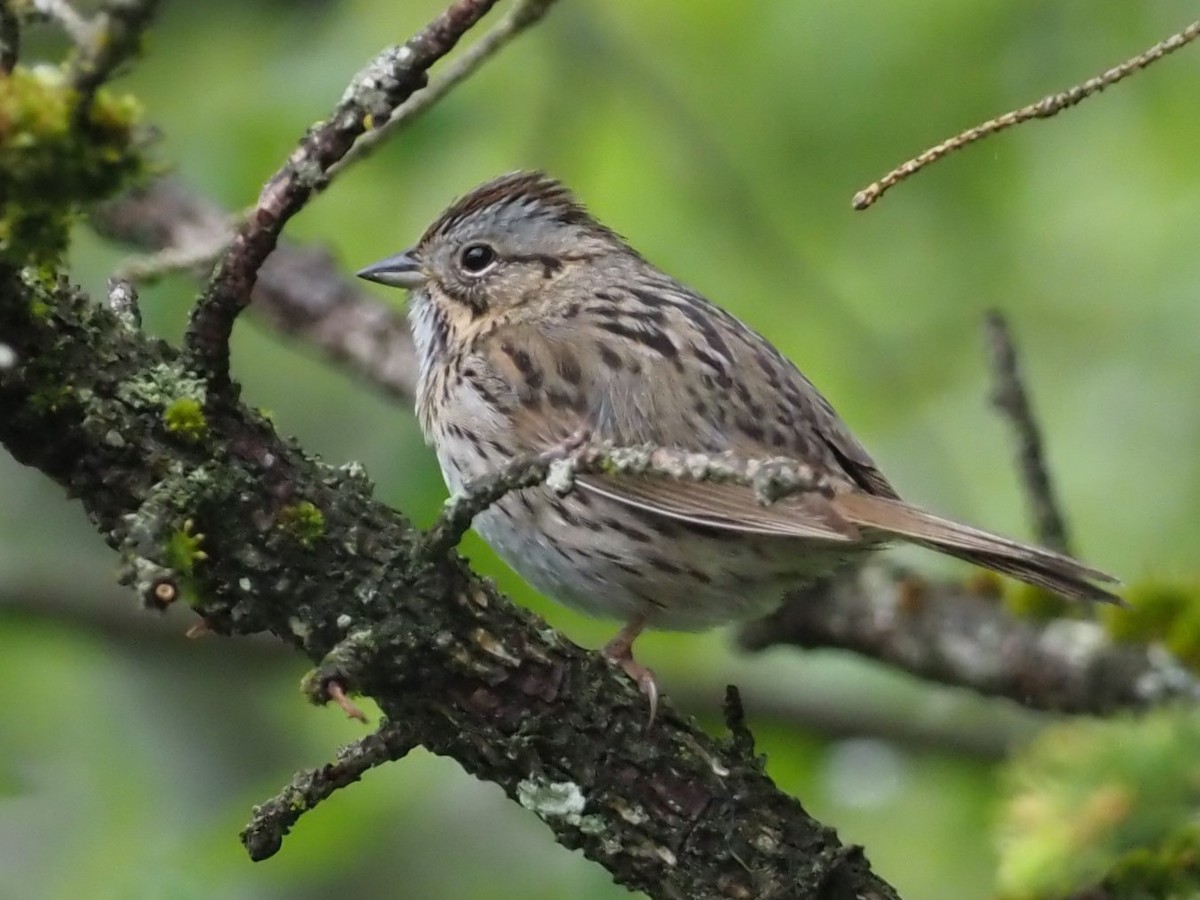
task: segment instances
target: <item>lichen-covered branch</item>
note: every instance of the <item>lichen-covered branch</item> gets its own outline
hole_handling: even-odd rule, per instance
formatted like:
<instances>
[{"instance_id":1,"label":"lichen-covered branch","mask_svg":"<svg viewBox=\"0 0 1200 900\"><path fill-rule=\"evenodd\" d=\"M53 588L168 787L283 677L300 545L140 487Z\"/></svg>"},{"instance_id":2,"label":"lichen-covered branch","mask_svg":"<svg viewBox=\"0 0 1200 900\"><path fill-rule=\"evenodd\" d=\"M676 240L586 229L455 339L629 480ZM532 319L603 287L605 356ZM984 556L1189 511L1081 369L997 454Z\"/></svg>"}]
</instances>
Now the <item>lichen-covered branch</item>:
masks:
<instances>
[{"instance_id":1,"label":"lichen-covered branch","mask_svg":"<svg viewBox=\"0 0 1200 900\"><path fill-rule=\"evenodd\" d=\"M787 458L751 459L729 453L705 454L652 446L617 447L607 443L593 445L582 442L576 448L556 448L536 456L516 459L499 471L476 479L447 501L441 515L425 534L418 552L423 558L433 560L455 547L468 529L474 517L510 492L544 483L558 493L564 494L574 489L576 477L589 474L651 475L678 480L736 483L752 488L762 503L769 504L792 494L810 491L829 493L833 488L828 479L803 463Z\"/></svg>"},{"instance_id":2,"label":"lichen-covered branch","mask_svg":"<svg viewBox=\"0 0 1200 900\"><path fill-rule=\"evenodd\" d=\"M619 882L658 897L895 897L860 856L773 786L760 765L666 709L648 734L641 692L597 654L584 652L505 599L453 557L427 563L413 560L421 537L403 517L374 500L362 470L324 466L279 437L261 416L236 403L211 411L203 403L206 386L191 375L177 352L131 327L129 320L58 282L7 267L0 271L0 327L17 360L0 374L0 440L17 459L47 472L83 504L92 522L124 558L124 577L149 604L173 597L190 604L213 632L225 634L272 633L318 663L315 687L333 680L374 697L390 720L405 723L423 746L451 757L542 817L559 841L602 863Z\"/></svg>"},{"instance_id":3,"label":"lichen-covered branch","mask_svg":"<svg viewBox=\"0 0 1200 900\"><path fill-rule=\"evenodd\" d=\"M1043 622L1014 618L988 589L974 590L970 585L928 582L913 575L871 565L833 581L794 594L777 613L743 627L739 640L746 649L759 650L778 645L845 649L888 663L920 677L988 695L1011 698L1029 707L1071 713L1105 714L1124 708L1142 709L1174 699L1200 700L1200 679L1157 646L1119 643L1098 622L1066 619Z\"/></svg>"},{"instance_id":4,"label":"lichen-covered branch","mask_svg":"<svg viewBox=\"0 0 1200 900\"><path fill-rule=\"evenodd\" d=\"M275 247L283 227L327 181L331 167L346 155L358 138L377 123L386 122L396 108L426 83L427 69L453 49L459 38L495 5L496 0L458 0L402 46L387 48L356 75L329 119L311 128L281 169L266 183L254 208L241 223L194 310L184 339L190 367L204 374L214 391L222 394L229 385L229 340L235 318L249 303L259 268Z\"/></svg>"},{"instance_id":5,"label":"lichen-covered branch","mask_svg":"<svg viewBox=\"0 0 1200 900\"><path fill-rule=\"evenodd\" d=\"M360 138L342 160L332 166L329 173L331 178L350 165L365 159L389 139L438 102L455 87L469 77L484 63L518 36L541 20L556 0L515 0L513 6L498 23L451 64L445 72L395 110L391 117L381 125Z\"/></svg>"}]
</instances>

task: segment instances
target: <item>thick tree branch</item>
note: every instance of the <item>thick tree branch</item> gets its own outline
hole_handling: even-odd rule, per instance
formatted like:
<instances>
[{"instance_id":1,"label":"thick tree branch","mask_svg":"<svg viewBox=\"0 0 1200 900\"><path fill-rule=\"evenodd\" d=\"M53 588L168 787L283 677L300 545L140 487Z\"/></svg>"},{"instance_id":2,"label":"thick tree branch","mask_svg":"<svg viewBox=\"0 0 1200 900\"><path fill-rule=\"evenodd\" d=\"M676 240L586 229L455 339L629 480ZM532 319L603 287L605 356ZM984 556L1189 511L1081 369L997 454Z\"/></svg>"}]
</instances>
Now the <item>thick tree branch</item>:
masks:
<instances>
[{"instance_id":1,"label":"thick tree branch","mask_svg":"<svg viewBox=\"0 0 1200 900\"><path fill-rule=\"evenodd\" d=\"M323 466L280 439L260 416L235 403L201 418L189 417L203 391L170 347L146 338L123 318L66 288L9 269L0 274L0 327L18 362L0 375L0 439L18 459L46 471L82 502L93 522L125 559L125 578L149 601L170 585L217 633L272 633L319 663L310 684L317 700L333 680L373 696L390 720L405 723L426 748L452 757L541 816L559 840L605 865L619 882L659 897L893 897L894 892L870 873L865 861L772 785L756 759L744 758L667 709L648 735L642 694L596 654L585 653L503 598L454 559L418 565L412 555L421 538L402 517L373 500L362 472Z\"/></svg>"}]
</instances>

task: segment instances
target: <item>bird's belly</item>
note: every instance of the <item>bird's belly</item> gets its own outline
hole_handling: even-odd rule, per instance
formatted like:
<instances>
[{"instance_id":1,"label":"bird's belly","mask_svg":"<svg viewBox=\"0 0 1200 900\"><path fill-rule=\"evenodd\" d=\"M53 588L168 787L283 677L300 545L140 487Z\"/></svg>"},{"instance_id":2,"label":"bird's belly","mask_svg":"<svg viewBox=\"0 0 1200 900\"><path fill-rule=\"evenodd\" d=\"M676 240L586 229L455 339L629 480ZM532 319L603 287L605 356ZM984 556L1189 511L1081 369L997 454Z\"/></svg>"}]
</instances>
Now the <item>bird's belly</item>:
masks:
<instances>
[{"instance_id":1,"label":"bird's belly","mask_svg":"<svg viewBox=\"0 0 1200 900\"><path fill-rule=\"evenodd\" d=\"M777 606L785 590L799 586L833 570L847 558L844 549L832 553L829 546L792 538L752 536L692 525L630 507L580 488L562 497L541 486L509 495L476 518L474 528L516 572L546 596L592 615L625 619L642 614L651 627L681 630L699 630L768 613Z\"/></svg>"}]
</instances>

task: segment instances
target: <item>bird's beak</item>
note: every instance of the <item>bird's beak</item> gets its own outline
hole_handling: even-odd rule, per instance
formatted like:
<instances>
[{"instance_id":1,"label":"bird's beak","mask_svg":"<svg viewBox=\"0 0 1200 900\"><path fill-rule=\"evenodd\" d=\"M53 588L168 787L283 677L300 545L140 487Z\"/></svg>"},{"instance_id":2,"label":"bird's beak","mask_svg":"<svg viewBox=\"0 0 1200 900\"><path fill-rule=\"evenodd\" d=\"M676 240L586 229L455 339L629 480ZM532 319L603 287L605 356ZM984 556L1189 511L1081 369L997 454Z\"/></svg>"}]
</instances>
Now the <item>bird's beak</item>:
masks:
<instances>
[{"instance_id":1,"label":"bird's beak","mask_svg":"<svg viewBox=\"0 0 1200 900\"><path fill-rule=\"evenodd\" d=\"M420 287L428 279L422 265L410 249L371 264L361 269L356 273L358 277L385 285L410 289Z\"/></svg>"}]
</instances>

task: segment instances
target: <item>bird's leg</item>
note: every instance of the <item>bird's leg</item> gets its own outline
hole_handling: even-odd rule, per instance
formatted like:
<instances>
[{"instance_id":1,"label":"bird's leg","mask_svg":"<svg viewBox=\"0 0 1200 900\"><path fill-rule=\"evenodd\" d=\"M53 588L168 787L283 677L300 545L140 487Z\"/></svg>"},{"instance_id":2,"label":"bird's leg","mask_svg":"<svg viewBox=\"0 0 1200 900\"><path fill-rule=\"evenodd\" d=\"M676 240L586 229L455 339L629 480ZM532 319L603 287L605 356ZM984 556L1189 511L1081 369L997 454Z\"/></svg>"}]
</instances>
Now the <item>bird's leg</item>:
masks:
<instances>
[{"instance_id":1,"label":"bird's leg","mask_svg":"<svg viewBox=\"0 0 1200 900\"><path fill-rule=\"evenodd\" d=\"M632 645L646 625L645 616L636 615L602 648L601 653L609 662L620 666L636 683L649 702L650 712L647 728L654 723L657 709L658 689L654 674L649 668L637 662L632 656Z\"/></svg>"}]
</instances>

